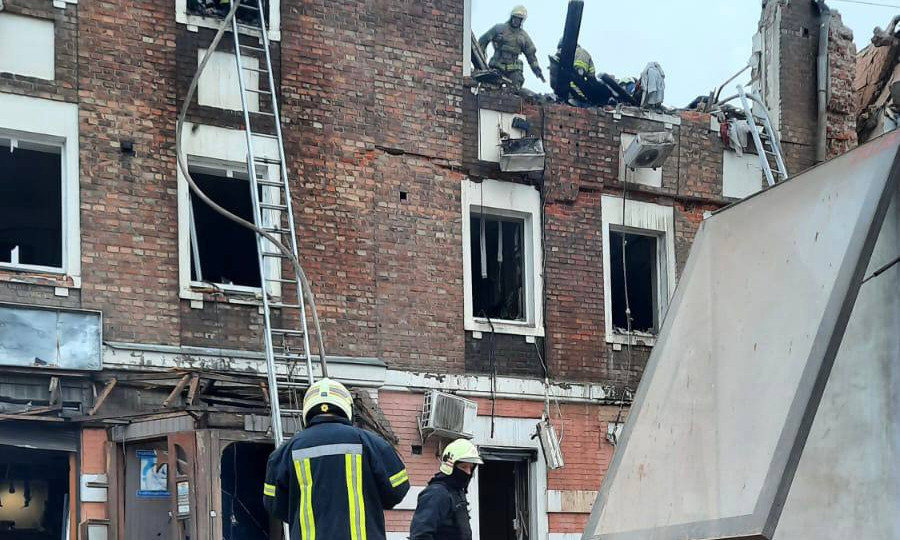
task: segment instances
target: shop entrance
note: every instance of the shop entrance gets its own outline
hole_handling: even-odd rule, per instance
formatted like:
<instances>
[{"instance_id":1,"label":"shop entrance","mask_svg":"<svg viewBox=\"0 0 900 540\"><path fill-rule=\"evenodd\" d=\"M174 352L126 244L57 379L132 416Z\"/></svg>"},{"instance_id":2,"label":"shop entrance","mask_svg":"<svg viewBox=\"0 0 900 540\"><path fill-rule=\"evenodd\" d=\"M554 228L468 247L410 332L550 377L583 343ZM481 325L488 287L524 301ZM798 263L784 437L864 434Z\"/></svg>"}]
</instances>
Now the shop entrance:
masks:
<instances>
[{"instance_id":1,"label":"shop entrance","mask_svg":"<svg viewBox=\"0 0 900 540\"><path fill-rule=\"evenodd\" d=\"M485 448L481 450L484 463L478 470L479 522L481 538L493 540L528 540L533 538L531 528L530 465L537 458L533 451L521 450L498 450Z\"/></svg>"},{"instance_id":2,"label":"shop entrance","mask_svg":"<svg viewBox=\"0 0 900 540\"><path fill-rule=\"evenodd\" d=\"M0 444L0 540L60 540L68 530L69 512L69 453L10 446Z\"/></svg>"}]
</instances>

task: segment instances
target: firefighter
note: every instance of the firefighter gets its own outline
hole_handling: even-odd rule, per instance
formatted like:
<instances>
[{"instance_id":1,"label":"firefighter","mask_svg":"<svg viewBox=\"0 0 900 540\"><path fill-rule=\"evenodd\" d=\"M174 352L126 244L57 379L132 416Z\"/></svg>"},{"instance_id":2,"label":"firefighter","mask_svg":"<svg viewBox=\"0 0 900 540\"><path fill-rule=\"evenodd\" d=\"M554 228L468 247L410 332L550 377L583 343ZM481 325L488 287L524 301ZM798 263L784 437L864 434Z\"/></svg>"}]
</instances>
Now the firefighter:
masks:
<instances>
[{"instance_id":1,"label":"firefighter","mask_svg":"<svg viewBox=\"0 0 900 540\"><path fill-rule=\"evenodd\" d=\"M494 52L489 63L490 68L497 70L512 82L515 87L520 88L524 85L523 65L519 57L524 54L533 72L541 81L545 81L543 74L536 57L536 49L529 35L522 27L524 21L527 17L527 11L524 6L517 6L511 12L508 22L495 25L479 39L479 45L486 55L488 43L493 43Z\"/></svg>"},{"instance_id":2,"label":"firefighter","mask_svg":"<svg viewBox=\"0 0 900 540\"><path fill-rule=\"evenodd\" d=\"M595 67L590 54L581 46L576 44L576 48L573 66L575 72L583 77L592 79L596 78ZM574 98L577 104L582 105L589 105L587 98L574 82L570 82L570 96ZM550 74L550 84L552 88L556 89L556 79L558 75L558 69L551 63ZM562 44L562 40L560 40L556 53L555 58L558 61L561 52Z\"/></svg>"},{"instance_id":3,"label":"firefighter","mask_svg":"<svg viewBox=\"0 0 900 540\"><path fill-rule=\"evenodd\" d=\"M305 428L273 452L268 461L263 500L267 511L276 518L291 525L291 540L386 540L384 510L392 508L401 501L409 489L409 480L404 464L389 443L373 433L352 426L352 396L341 383L325 378L311 385L304 397L302 415Z\"/></svg>"},{"instance_id":4,"label":"firefighter","mask_svg":"<svg viewBox=\"0 0 900 540\"><path fill-rule=\"evenodd\" d=\"M428 485L419 495L416 509L411 523L410 540L471 540L472 536L466 493L476 465L484 464L474 443L464 439L456 439L444 449L440 471L430 480Z\"/></svg>"}]
</instances>

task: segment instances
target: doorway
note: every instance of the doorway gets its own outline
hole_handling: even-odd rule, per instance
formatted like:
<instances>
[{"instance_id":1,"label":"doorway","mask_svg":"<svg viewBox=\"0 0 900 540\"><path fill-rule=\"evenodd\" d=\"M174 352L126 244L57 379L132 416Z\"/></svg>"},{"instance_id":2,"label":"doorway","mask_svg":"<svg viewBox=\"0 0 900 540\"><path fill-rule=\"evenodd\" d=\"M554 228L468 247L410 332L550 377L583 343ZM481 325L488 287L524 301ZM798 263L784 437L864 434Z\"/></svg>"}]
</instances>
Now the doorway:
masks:
<instances>
[{"instance_id":1,"label":"doorway","mask_svg":"<svg viewBox=\"0 0 900 540\"><path fill-rule=\"evenodd\" d=\"M278 540L282 537L280 523L270 518L263 505L263 490L268 458L275 447L270 443L250 442L234 442L223 449L221 460L222 531L224 540Z\"/></svg>"},{"instance_id":2,"label":"doorway","mask_svg":"<svg viewBox=\"0 0 900 540\"><path fill-rule=\"evenodd\" d=\"M533 537L531 529L531 481L529 472L536 457L535 451L521 450L505 450L482 448L481 453L485 463L478 469L478 486L480 537L484 539L497 540L529 540Z\"/></svg>"},{"instance_id":3,"label":"doorway","mask_svg":"<svg viewBox=\"0 0 900 540\"><path fill-rule=\"evenodd\" d=\"M0 445L0 540L59 540L67 530L70 491L69 466L69 454L65 452L30 449Z\"/></svg>"}]
</instances>

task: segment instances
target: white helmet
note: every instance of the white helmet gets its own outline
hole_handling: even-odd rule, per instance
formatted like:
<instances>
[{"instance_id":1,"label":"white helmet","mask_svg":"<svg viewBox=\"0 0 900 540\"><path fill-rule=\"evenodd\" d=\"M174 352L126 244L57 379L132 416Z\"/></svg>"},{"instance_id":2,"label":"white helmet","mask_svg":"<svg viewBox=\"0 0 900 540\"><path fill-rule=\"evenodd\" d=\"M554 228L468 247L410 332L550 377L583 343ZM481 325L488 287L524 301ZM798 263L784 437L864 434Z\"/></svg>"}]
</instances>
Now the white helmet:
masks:
<instances>
[{"instance_id":1,"label":"white helmet","mask_svg":"<svg viewBox=\"0 0 900 540\"><path fill-rule=\"evenodd\" d=\"M323 378L311 385L306 392L303 403L303 423L306 424L311 413L336 413L344 415L348 420L352 420L353 399L350 393L344 385L338 382L327 378ZM333 406L337 411L330 411Z\"/></svg>"},{"instance_id":2,"label":"white helmet","mask_svg":"<svg viewBox=\"0 0 900 540\"><path fill-rule=\"evenodd\" d=\"M526 8L522 5L518 5L513 8L510 14L510 18L515 17L519 17L524 21L527 17L528 13Z\"/></svg>"},{"instance_id":3,"label":"white helmet","mask_svg":"<svg viewBox=\"0 0 900 540\"><path fill-rule=\"evenodd\" d=\"M484 463L479 454L477 447L470 441L466 439L458 439L447 445L442 454L442 463L439 470L446 475L452 475L456 463L471 463L479 465Z\"/></svg>"}]
</instances>

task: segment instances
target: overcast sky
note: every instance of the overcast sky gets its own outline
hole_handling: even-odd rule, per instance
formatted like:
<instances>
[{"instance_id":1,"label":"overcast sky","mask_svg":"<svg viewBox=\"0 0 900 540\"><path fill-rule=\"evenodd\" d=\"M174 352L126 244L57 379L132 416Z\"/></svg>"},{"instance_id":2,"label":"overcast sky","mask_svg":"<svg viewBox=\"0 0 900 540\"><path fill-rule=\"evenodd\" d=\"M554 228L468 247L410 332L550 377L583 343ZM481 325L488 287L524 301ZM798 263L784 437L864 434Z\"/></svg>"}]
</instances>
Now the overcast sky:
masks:
<instances>
[{"instance_id":1,"label":"overcast sky","mask_svg":"<svg viewBox=\"0 0 900 540\"><path fill-rule=\"evenodd\" d=\"M756 32L760 11L761 0L586 0L579 43L591 53L597 70L619 77L638 76L649 61L659 61L666 75L666 106L683 107L699 95L707 94L745 66L750 56L752 35ZM538 58L546 77L549 63L547 56L554 53L563 30L568 2L564 0L473 0L472 24L476 36L480 36L496 23L507 21L510 10L517 4L524 4L530 13L525 25L538 50ZM841 13L844 23L852 29L858 50L869 42L874 26L885 27L895 14L900 14L900 0L865 0L882 4L895 4L896 8L867 5L839 0L831 0L828 5ZM526 65L526 87L539 92L550 92L549 86L535 78Z\"/></svg>"}]
</instances>

